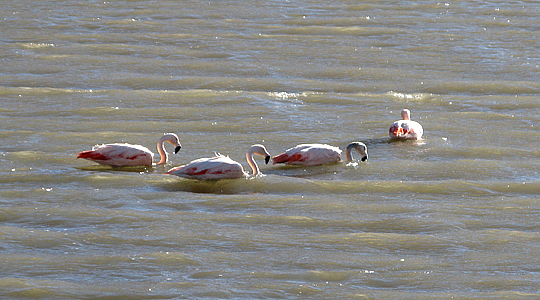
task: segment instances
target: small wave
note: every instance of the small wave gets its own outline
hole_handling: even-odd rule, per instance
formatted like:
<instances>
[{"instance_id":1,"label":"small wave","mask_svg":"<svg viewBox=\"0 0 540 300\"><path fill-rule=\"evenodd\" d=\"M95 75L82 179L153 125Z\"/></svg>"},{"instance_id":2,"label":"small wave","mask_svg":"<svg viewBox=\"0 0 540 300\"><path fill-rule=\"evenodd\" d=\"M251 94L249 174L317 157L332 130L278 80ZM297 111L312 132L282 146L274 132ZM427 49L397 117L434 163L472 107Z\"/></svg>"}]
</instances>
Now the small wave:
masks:
<instances>
[{"instance_id":1,"label":"small wave","mask_svg":"<svg viewBox=\"0 0 540 300\"><path fill-rule=\"evenodd\" d=\"M261 193L266 194L321 195L326 194L330 195L343 194L374 194L387 195L409 193L414 194L418 193L440 195L456 195L467 194L471 196L477 196L496 195L511 192L530 192L537 188L539 183L518 184L514 182L489 181L479 182L471 182L463 180L417 181L387 180L377 180L355 181L313 180L304 178L270 175L251 180L239 179L212 181L202 181L181 179L175 180L168 180L162 184L162 188L171 192L180 191L198 193L227 194L240 194Z\"/></svg>"},{"instance_id":2,"label":"small wave","mask_svg":"<svg viewBox=\"0 0 540 300\"><path fill-rule=\"evenodd\" d=\"M413 93L409 94L407 93L403 93L392 91L390 91L386 93L386 94L398 100L415 101L429 100L433 98L433 94L429 93Z\"/></svg>"},{"instance_id":3,"label":"small wave","mask_svg":"<svg viewBox=\"0 0 540 300\"><path fill-rule=\"evenodd\" d=\"M43 48L52 47L56 47L56 45L52 43L36 43L30 42L32 43L25 43L21 45L22 47L32 49Z\"/></svg>"},{"instance_id":4,"label":"small wave","mask_svg":"<svg viewBox=\"0 0 540 300\"><path fill-rule=\"evenodd\" d=\"M300 26L298 27L277 27L272 31L276 34L299 35L327 35L334 36L343 35L360 36L383 35L393 35L407 32L405 30L396 28L372 27L350 26L335 26L331 27L327 26Z\"/></svg>"},{"instance_id":5,"label":"small wave","mask_svg":"<svg viewBox=\"0 0 540 300\"><path fill-rule=\"evenodd\" d=\"M471 82L443 82L425 89L427 91L438 94L450 94L473 95L536 95L540 93L540 84L533 82L518 82L514 81L510 82L499 81L495 82L485 82L481 81Z\"/></svg>"}]
</instances>

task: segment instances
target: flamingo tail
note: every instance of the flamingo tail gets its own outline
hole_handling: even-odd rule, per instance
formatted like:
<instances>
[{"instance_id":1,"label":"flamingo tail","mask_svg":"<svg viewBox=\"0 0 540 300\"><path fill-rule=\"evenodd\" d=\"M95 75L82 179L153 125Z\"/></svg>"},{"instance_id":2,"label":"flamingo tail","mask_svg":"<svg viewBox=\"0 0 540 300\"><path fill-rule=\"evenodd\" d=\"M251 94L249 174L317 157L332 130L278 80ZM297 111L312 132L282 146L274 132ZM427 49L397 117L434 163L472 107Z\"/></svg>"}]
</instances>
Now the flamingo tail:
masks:
<instances>
[{"instance_id":1,"label":"flamingo tail","mask_svg":"<svg viewBox=\"0 0 540 300\"><path fill-rule=\"evenodd\" d=\"M283 153L276 156L272 157L273 164L283 163L287 163L285 162L289 161L290 157L287 153Z\"/></svg>"},{"instance_id":2,"label":"flamingo tail","mask_svg":"<svg viewBox=\"0 0 540 300\"><path fill-rule=\"evenodd\" d=\"M79 153L77 157L78 158L88 159L93 160L106 160L107 158L107 157L95 151L91 150L87 151L84 151Z\"/></svg>"}]
</instances>

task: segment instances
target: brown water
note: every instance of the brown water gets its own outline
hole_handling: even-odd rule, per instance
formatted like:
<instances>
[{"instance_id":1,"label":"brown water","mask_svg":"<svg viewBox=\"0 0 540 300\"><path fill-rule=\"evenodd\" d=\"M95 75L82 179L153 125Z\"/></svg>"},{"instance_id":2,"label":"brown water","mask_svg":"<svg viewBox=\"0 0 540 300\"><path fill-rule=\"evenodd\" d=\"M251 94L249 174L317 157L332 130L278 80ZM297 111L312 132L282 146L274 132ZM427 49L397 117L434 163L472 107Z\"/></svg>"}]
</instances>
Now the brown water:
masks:
<instances>
[{"instance_id":1,"label":"brown water","mask_svg":"<svg viewBox=\"0 0 540 300\"><path fill-rule=\"evenodd\" d=\"M27 1L2 1L0 27L0 294L3 299L294 299L537 299L540 295L540 182L539 178L540 62L540 7L536 1L337 1L59 1ZM368 162L303 168L266 165L257 160L265 177L211 182L188 180L162 174L168 168L219 152L247 165L243 154L252 143L263 143L273 156L298 143L327 143L342 147L355 139L367 144L370 156ZM164 167L115 170L74 158L97 143L130 142L153 148L163 132L177 132L184 148ZM411 110L413 119L424 125L424 139L417 142L389 142L387 130L405 106Z\"/></svg>"}]
</instances>

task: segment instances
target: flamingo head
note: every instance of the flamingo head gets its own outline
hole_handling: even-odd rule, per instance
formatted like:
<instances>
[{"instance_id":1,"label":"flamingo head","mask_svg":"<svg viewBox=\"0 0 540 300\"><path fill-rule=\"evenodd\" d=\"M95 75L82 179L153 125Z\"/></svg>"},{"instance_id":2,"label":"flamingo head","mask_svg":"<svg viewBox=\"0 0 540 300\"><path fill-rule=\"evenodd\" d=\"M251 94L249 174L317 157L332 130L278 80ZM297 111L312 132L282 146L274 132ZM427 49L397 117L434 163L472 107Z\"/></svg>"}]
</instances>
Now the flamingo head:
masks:
<instances>
[{"instance_id":1,"label":"flamingo head","mask_svg":"<svg viewBox=\"0 0 540 300\"><path fill-rule=\"evenodd\" d=\"M177 154L180 150L182 146L181 145L179 141L179 139L177 135L173 133L164 133L164 134L161 139L162 140L175 146L175 148L174 153Z\"/></svg>"},{"instance_id":2,"label":"flamingo head","mask_svg":"<svg viewBox=\"0 0 540 300\"><path fill-rule=\"evenodd\" d=\"M347 146L346 151L346 157L347 161L352 161L352 157L351 152L353 149L358 152L361 156L361 161L363 162L367 160L368 159L368 155L367 148L365 144L361 142L352 142Z\"/></svg>"},{"instance_id":3,"label":"flamingo head","mask_svg":"<svg viewBox=\"0 0 540 300\"><path fill-rule=\"evenodd\" d=\"M270 160L270 155L268 151L266 149L264 145L259 144L255 144L250 147L248 151L248 154L251 155L255 154L260 155L265 157L265 162L267 165Z\"/></svg>"}]
</instances>

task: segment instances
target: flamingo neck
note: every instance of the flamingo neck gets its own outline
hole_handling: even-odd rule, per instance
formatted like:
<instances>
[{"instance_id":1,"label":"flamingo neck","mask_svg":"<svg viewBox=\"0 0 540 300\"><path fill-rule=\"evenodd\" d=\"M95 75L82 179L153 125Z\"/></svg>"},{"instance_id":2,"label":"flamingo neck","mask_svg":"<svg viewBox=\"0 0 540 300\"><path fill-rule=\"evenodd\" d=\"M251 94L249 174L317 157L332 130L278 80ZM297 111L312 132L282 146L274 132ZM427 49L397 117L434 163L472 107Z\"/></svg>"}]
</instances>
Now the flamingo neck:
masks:
<instances>
[{"instance_id":1,"label":"flamingo neck","mask_svg":"<svg viewBox=\"0 0 540 300\"><path fill-rule=\"evenodd\" d=\"M260 172L259 168L257 164L254 160L253 157L253 153L250 151L249 150L246 154L246 159L252 170L252 176L255 176L259 174Z\"/></svg>"},{"instance_id":2,"label":"flamingo neck","mask_svg":"<svg viewBox=\"0 0 540 300\"><path fill-rule=\"evenodd\" d=\"M351 162L352 160L352 147L347 147L345 153L346 158L346 162Z\"/></svg>"},{"instance_id":3,"label":"flamingo neck","mask_svg":"<svg viewBox=\"0 0 540 300\"><path fill-rule=\"evenodd\" d=\"M402 109L401 115L403 120L410 120L410 111L406 109L404 109L403 111Z\"/></svg>"},{"instance_id":4,"label":"flamingo neck","mask_svg":"<svg viewBox=\"0 0 540 300\"><path fill-rule=\"evenodd\" d=\"M164 146L164 141L160 139L157 144L157 150L160 156L160 160L157 164L159 165L164 164L168 161L168 154Z\"/></svg>"}]
</instances>

